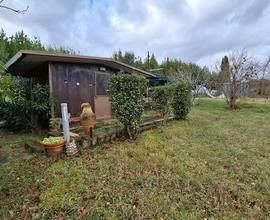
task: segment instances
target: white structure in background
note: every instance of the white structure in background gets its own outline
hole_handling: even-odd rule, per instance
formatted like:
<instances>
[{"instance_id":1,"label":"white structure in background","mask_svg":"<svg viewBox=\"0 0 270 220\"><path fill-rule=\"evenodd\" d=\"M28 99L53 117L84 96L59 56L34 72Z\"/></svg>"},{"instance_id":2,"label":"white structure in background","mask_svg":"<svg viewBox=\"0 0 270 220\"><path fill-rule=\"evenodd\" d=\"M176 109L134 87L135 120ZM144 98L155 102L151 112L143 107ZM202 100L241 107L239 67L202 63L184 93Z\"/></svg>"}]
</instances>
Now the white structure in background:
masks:
<instances>
[{"instance_id":1,"label":"white structure in background","mask_svg":"<svg viewBox=\"0 0 270 220\"><path fill-rule=\"evenodd\" d=\"M213 95L213 91L208 90L206 87L202 86L199 86L199 85L193 90L192 91L192 95L196 97L201 96L207 96L211 98L218 98L222 99L226 97L224 94L222 94L218 96L217 97Z\"/></svg>"},{"instance_id":2,"label":"white structure in background","mask_svg":"<svg viewBox=\"0 0 270 220\"><path fill-rule=\"evenodd\" d=\"M196 87L193 91L192 89L192 94L195 96L201 96L205 95L212 98L215 98L212 94L206 87L202 86L196 86Z\"/></svg>"}]
</instances>

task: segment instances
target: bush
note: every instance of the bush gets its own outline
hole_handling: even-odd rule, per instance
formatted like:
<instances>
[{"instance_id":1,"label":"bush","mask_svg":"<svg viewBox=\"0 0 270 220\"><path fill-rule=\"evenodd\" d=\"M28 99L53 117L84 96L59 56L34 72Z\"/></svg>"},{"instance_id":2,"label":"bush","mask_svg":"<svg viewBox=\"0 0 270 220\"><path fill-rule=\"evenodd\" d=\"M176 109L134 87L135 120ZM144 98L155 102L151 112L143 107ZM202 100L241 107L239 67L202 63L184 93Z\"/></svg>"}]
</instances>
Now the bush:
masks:
<instances>
[{"instance_id":1,"label":"bush","mask_svg":"<svg viewBox=\"0 0 270 220\"><path fill-rule=\"evenodd\" d=\"M15 130L30 129L36 128L41 125L47 126L48 120L50 116L50 111L49 90L48 86L44 85L36 84L32 86L31 80L25 78L19 77L13 77L6 75L8 76L0 76L3 77L8 77L12 79L12 83L8 83L5 89L4 83L0 82L0 87L4 93L1 94L8 94L8 96L5 95L5 98L0 100L0 106L1 104L0 113L0 120L6 121L6 127L11 130ZM9 92L10 88L9 84L12 85L12 93Z\"/></svg>"},{"instance_id":2,"label":"bush","mask_svg":"<svg viewBox=\"0 0 270 220\"><path fill-rule=\"evenodd\" d=\"M120 75L115 75L110 78L108 85L110 99L112 106L112 110L119 121L124 125L126 133L127 133L130 139L136 138L138 133L142 115L144 108L144 94L146 89L146 85L147 85L146 81L143 77L132 75L122 74L118 74Z\"/></svg>"},{"instance_id":3,"label":"bush","mask_svg":"<svg viewBox=\"0 0 270 220\"><path fill-rule=\"evenodd\" d=\"M161 113L162 117L165 117L171 110L171 105L172 99L174 92L174 87L171 85L165 85L167 86L163 86L153 87L152 95L152 99L153 103L155 109Z\"/></svg>"},{"instance_id":4,"label":"bush","mask_svg":"<svg viewBox=\"0 0 270 220\"><path fill-rule=\"evenodd\" d=\"M191 89L192 91L192 87L191 83L183 81L179 82L178 82L175 88L172 104L173 110L174 116L175 114L175 119L186 119L186 117L189 112L191 106L192 94Z\"/></svg>"},{"instance_id":5,"label":"bush","mask_svg":"<svg viewBox=\"0 0 270 220\"><path fill-rule=\"evenodd\" d=\"M11 99L10 98L12 95L15 88L15 81L14 83L13 77L7 74L1 74L0 72L0 104L6 102L7 102Z\"/></svg>"}]
</instances>

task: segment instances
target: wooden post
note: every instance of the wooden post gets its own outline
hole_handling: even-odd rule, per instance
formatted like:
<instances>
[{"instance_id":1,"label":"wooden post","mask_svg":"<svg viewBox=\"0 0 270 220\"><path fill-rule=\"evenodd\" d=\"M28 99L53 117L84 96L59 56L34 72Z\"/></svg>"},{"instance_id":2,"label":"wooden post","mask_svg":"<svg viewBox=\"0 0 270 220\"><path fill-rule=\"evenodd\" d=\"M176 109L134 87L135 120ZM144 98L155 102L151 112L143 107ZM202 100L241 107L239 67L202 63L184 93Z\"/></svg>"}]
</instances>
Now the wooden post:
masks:
<instances>
[{"instance_id":1,"label":"wooden post","mask_svg":"<svg viewBox=\"0 0 270 220\"><path fill-rule=\"evenodd\" d=\"M91 126L90 131L90 138L93 139L93 128Z\"/></svg>"}]
</instances>

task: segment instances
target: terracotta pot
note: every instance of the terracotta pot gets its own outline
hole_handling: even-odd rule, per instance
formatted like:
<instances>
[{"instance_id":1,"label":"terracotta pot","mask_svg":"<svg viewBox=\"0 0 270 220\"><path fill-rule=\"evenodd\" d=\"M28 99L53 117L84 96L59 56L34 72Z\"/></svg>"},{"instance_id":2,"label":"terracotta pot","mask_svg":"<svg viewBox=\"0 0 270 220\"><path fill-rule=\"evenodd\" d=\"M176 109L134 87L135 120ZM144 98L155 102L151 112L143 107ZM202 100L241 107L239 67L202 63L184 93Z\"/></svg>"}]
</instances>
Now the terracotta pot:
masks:
<instances>
[{"instance_id":1,"label":"terracotta pot","mask_svg":"<svg viewBox=\"0 0 270 220\"><path fill-rule=\"evenodd\" d=\"M83 129L85 134L89 135L90 133L90 128L94 127L94 126L96 123L96 116L93 112L90 104L88 103L84 103L81 105L82 111L82 112L80 116L80 123Z\"/></svg>"},{"instance_id":2,"label":"terracotta pot","mask_svg":"<svg viewBox=\"0 0 270 220\"><path fill-rule=\"evenodd\" d=\"M53 157L57 157L61 156L62 152L63 154L65 143L65 141L61 142L57 144L45 144L42 142L39 143L44 147L44 150L46 151L47 155Z\"/></svg>"}]
</instances>

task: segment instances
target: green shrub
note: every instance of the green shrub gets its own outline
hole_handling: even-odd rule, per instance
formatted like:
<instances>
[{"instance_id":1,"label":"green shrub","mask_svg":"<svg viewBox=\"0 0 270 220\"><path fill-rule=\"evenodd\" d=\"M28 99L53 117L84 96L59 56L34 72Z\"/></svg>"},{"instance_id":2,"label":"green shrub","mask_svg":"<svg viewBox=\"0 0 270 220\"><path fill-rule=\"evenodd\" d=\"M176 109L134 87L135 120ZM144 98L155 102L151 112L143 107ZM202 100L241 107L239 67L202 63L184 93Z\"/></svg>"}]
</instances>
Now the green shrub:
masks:
<instances>
[{"instance_id":1,"label":"green shrub","mask_svg":"<svg viewBox=\"0 0 270 220\"><path fill-rule=\"evenodd\" d=\"M192 94L191 89L192 91L192 87L191 83L183 81L179 82L178 82L175 88L172 104L174 114L176 119L186 119L186 117L189 112L191 106Z\"/></svg>"},{"instance_id":2,"label":"green shrub","mask_svg":"<svg viewBox=\"0 0 270 220\"><path fill-rule=\"evenodd\" d=\"M32 83L30 79L20 77L2 76L3 77L9 77L9 80L12 79L8 84L7 82L5 88L4 83L0 83L0 88L2 89L2 93L4 98L0 100L0 120L6 120L6 127L11 130L15 130L30 129L36 128L41 125L46 127L50 116L50 111L49 90L48 85L44 85L36 84L32 86ZM10 88L12 88L12 92L10 92Z\"/></svg>"},{"instance_id":3,"label":"green shrub","mask_svg":"<svg viewBox=\"0 0 270 220\"><path fill-rule=\"evenodd\" d=\"M147 86L146 80L142 77L133 75L123 74L118 74L120 75L115 75L111 77L108 84L110 100L112 105L112 110L119 121L124 125L126 133L127 133L130 139L136 138L138 133L142 115L144 108L144 95L146 88L146 84Z\"/></svg>"},{"instance_id":4,"label":"green shrub","mask_svg":"<svg viewBox=\"0 0 270 220\"><path fill-rule=\"evenodd\" d=\"M165 85L167 86L163 86L153 87L152 96L153 105L155 109L161 113L162 117L165 117L171 110L171 104L174 91L174 87L171 85Z\"/></svg>"},{"instance_id":5,"label":"green shrub","mask_svg":"<svg viewBox=\"0 0 270 220\"><path fill-rule=\"evenodd\" d=\"M12 95L15 88L15 83L12 76L11 76L7 74L1 74L0 72L0 104L2 104L9 101ZM0 71L1 73L1 69Z\"/></svg>"}]
</instances>

